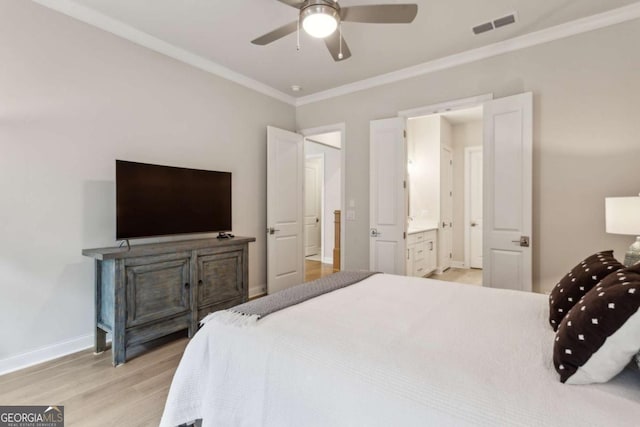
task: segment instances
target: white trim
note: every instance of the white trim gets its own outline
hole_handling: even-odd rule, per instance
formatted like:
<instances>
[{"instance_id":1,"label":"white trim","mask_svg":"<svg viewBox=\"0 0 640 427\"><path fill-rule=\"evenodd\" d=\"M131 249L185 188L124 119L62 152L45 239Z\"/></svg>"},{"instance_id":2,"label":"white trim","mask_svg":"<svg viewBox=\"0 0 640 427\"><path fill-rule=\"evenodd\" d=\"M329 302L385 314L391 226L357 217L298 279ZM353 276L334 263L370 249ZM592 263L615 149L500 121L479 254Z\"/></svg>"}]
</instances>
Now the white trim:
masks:
<instances>
[{"instance_id":1,"label":"white trim","mask_svg":"<svg viewBox=\"0 0 640 427\"><path fill-rule=\"evenodd\" d=\"M552 27L471 50L429 61L420 64L337 87L305 96L296 99L295 105L300 106L403 80L447 69L545 43L640 18L640 1L629 5L598 14L565 23Z\"/></svg>"},{"instance_id":2,"label":"white trim","mask_svg":"<svg viewBox=\"0 0 640 427\"><path fill-rule=\"evenodd\" d=\"M190 52L137 29L88 7L79 4L72 0L32 0L36 3L118 36L127 40L202 70L218 76L243 86L291 105L295 106L295 98L270 86L241 74L203 57Z\"/></svg>"},{"instance_id":3,"label":"white trim","mask_svg":"<svg viewBox=\"0 0 640 427\"><path fill-rule=\"evenodd\" d=\"M320 145L330 148L338 150L342 149L341 148L334 145L332 145L328 143L313 139L313 135L310 137L305 137L305 141L306 141Z\"/></svg>"},{"instance_id":4,"label":"white trim","mask_svg":"<svg viewBox=\"0 0 640 427\"><path fill-rule=\"evenodd\" d=\"M219 64L159 39L85 6L79 4L72 0L31 0L36 3L111 33L135 43L251 89L294 106L300 106L367 89L439 71L521 49L538 45L640 18L640 1L618 8L496 43L426 62L388 73L296 98L263 83L226 68Z\"/></svg>"},{"instance_id":5,"label":"white trim","mask_svg":"<svg viewBox=\"0 0 640 427\"><path fill-rule=\"evenodd\" d=\"M345 270L346 246L346 215L345 211L346 203L346 141L346 126L345 122L304 129L297 131L305 137L320 134L331 132L340 132L341 136L341 145L340 149L341 153L340 177L341 195L341 204L340 208L341 212L341 219L340 230L341 234L340 247L341 259L340 265L342 270Z\"/></svg>"},{"instance_id":6,"label":"white trim","mask_svg":"<svg viewBox=\"0 0 640 427\"><path fill-rule=\"evenodd\" d=\"M333 264L333 257L322 257L322 263L327 264Z\"/></svg>"},{"instance_id":7,"label":"white trim","mask_svg":"<svg viewBox=\"0 0 640 427\"><path fill-rule=\"evenodd\" d=\"M476 96L452 100L426 106L405 110L398 112L398 116L408 118L406 119L414 118L464 109L473 108L481 105L485 102L493 100L493 92Z\"/></svg>"},{"instance_id":8,"label":"white trim","mask_svg":"<svg viewBox=\"0 0 640 427\"><path fill-rule=\"evenodd\" d=\"M94 343L94 334L88 334L68 340L13 356L0 360L0 375L2 375L22 369L51 360L93 347Z\"/></svg>"},{"instance_id":9,"label":"white trim","mask_svg":"<svg viewBox=\"0 0 640 427\"><path fill-rule=\"evenodd\" d=\"M257 285L250 287L249 288L248 293L248 297L251 298L258 296L264 295L268 294L266 290L267 288L266 284L260 284L262 285Z\"/></svg>"},{"instance_id":10,"label":"white trim","mask_svg":"<svg viewBox=\"0 0 640 427\"><path fill-rule=\"evenodd\" d=\"M451 264L451 268L466 269L468 269L467 265L462 261L453 261L452 259Z\"/></svg>"}]
</instances>

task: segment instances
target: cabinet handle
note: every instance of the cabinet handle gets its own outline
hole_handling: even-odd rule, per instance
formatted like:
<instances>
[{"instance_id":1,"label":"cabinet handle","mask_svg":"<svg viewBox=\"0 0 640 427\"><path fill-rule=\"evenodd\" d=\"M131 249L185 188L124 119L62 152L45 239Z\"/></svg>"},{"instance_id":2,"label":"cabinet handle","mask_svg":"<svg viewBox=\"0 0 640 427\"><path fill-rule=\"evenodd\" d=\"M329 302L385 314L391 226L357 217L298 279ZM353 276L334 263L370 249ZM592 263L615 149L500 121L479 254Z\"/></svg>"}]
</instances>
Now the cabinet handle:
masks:
<instances>
[{"instance_id":1,"label":"cabinet handle","mask_svg":"<svg viewBox=\"0 0 640 427\"><path fill-rule=\"evenodd\" d=\"M203 281L201 280L199 280L198 283L199 286L202 286L203 285Z\"/></svg>"},{"instance_id":2,"label":"cabinet handle","mask_svg":"<svg viewBox=\"0 0 640 427\"><path fill-rule=\"evenodd\" d=\"M185 283L184 286L185 289L189 289L190 285L189 283Z\"/></svg>"}]
</instances>

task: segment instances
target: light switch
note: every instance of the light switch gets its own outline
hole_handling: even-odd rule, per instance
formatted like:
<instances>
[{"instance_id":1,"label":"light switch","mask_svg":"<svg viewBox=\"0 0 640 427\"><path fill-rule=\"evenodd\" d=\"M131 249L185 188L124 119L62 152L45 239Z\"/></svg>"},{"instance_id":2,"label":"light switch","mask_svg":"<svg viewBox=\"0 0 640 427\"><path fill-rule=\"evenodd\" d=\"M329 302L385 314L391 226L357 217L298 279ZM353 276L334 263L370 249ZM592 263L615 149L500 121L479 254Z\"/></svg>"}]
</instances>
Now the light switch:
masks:
<instances>
[{"instance_id":1,"label":"light switch","mask_svg":"<svg viewBox=\"0 0 640 427\"><path fill-rule=\"evenodd\" d=\"M355 210L347 210L346 213L346 220L351 221L355 221L356 217L355 212Z\"/></svg>"},{"instance_id":2,"label":"light switch","mask_svg":"<svg viewBox=\"0 0 640 427\"><path fill-rule=\"evenodd\" d=\"M349 202L349 207L354 208L355 206L355 199L350 199Z\"/></svg>"}]
</instances>

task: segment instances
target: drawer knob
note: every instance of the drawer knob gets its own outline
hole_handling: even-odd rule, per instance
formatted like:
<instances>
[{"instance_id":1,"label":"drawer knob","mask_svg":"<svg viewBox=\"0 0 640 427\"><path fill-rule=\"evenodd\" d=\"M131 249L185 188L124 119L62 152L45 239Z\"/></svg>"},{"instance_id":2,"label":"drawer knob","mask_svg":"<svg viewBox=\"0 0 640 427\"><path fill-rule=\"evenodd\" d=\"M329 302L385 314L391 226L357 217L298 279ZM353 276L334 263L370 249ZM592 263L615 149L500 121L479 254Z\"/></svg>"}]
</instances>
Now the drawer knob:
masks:
<instances>
[{"instance_id":1,"label":"drawer knob","mask_svg":"<svg viewBox=\"0 0 640 427\"><path fill-rule=\"evenodd\" d=\"M184 286L185 289L189 289L190 285L189 283L185 283Z\"/></svg>"}]
</instances>

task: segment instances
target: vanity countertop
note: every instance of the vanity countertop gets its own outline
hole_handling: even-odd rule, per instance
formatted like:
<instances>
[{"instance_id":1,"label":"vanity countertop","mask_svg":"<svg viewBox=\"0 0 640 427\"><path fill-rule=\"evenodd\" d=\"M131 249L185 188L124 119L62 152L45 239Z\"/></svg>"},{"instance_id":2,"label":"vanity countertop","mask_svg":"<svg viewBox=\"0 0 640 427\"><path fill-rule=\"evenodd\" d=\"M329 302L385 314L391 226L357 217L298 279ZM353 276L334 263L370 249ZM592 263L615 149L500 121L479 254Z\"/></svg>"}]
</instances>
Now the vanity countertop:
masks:
<instances>
[{"instance_id":1,"label":"vanity countertop","mask_svg":"<svg viewBox=\"0 0 640 427\"><path fill-rule=\"evenodd\" d=\"M411 225L408 229L407 234L412 234L429 231L438 229L437 225L433 224L430 225L428 224L424 225Z\"/></svg>"}]
</instances>

